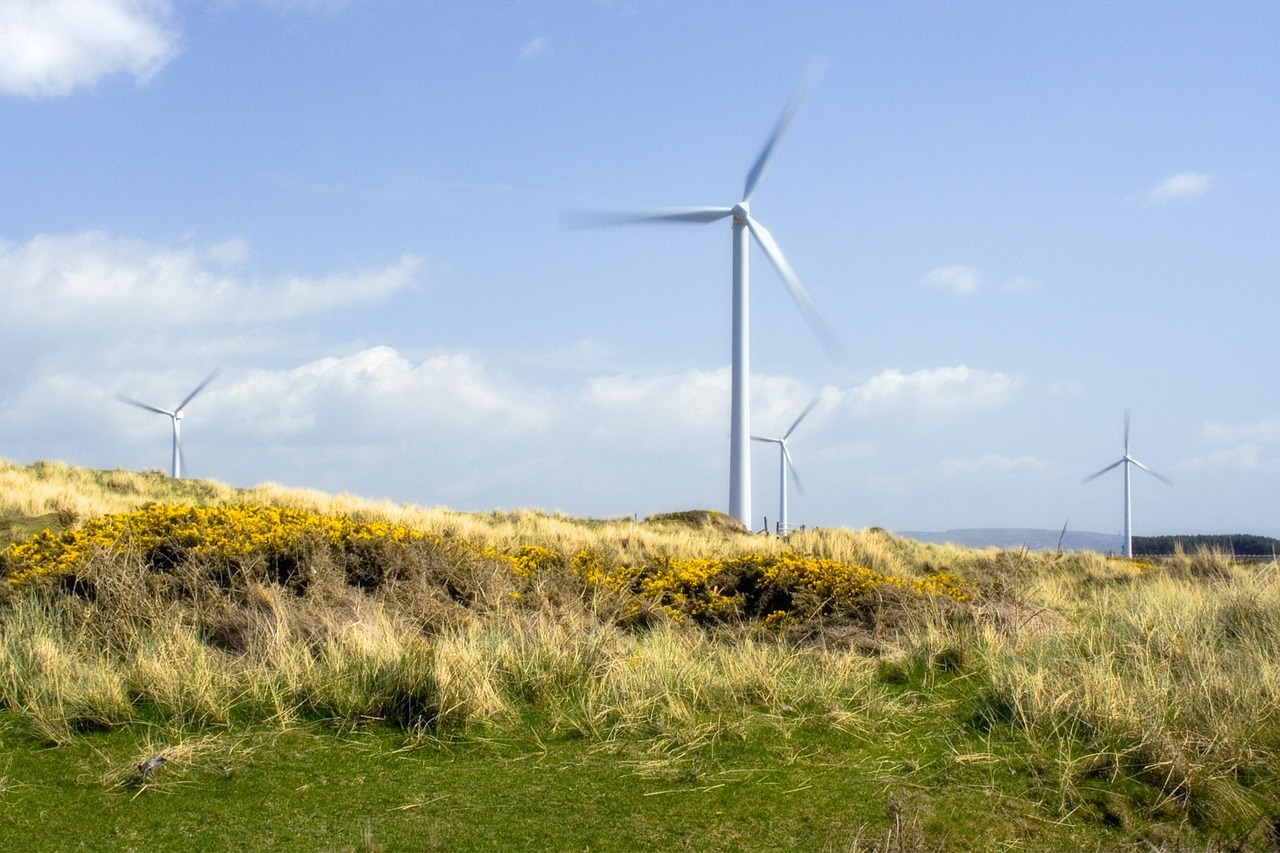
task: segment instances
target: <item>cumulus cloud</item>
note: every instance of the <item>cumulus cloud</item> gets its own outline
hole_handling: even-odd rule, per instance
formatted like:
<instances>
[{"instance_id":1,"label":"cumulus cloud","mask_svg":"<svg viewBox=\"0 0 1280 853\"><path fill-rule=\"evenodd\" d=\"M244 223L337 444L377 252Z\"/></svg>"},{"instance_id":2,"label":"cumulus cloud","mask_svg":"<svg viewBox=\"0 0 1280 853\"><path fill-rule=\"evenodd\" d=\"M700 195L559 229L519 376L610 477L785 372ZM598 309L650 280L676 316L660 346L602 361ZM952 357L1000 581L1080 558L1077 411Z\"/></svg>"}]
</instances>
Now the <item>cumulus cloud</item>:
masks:
<instances>
[{"instance_id":1,"label":"cumulus cloud","mask_svg":"<svg viewBox=\"0 0 1280 853\"><path fill-rule=\"evenodd\" d=\"M90 85L114 73L127 73L142 81L148 80L178 52L178 37L169 0L6 0L0 4L0 91L34 98L64 95L79 86Z\"/></svg>"},{"instance_id":2,"label":"cumulus cloud","mask_svg":"<svg viewBox=\"0 0 1280 853\"><path fill-rule=\"evenodd\" d=\"M0 317L0 328L12 333L129 327L143 317L148 323L181 326L213 322L264 322L324 313L351 306L382 301L419 278L422 259L408 254L389 266L320 277L291 276L269 280L246 279L228 271L245 261L249 249L240 241L229 241L205 247L174 248L90 231L69 235L43 235L17 245L0 242L0 279L6 283L7 309Z\"/></svg>"},{"instance_id":3,"label":"cumulus cloud","mask_svg":"<svg viewBox=\"0 0 1280 853\"><path fill-rule=\"evenodd\" d=\"M438 355L414 362L390 347L378 346L340 357L326 357L284 371L254 370L220 392L225 400L238 414L238 419L256 431L282 437L321 437L345 441L374 438L380 441L405 440L446 431L468 433L491 439L544 432L556 420L558 408L546 396L515 381L502 378L467 354Z\"/></svg>"},{"instance_id":4,"label":"cumulus cloud","mask_svg":"<svg viewBox=\"0 0 1280 853\"><path fill-rule=\"evenodd\" d=\"M885 370L850 391L851 398L865 408L879 408L903 405L934 412L964 409L993 407L1009 400L1021 384L1018 378L1004 373L984 371L960 366L927 369L906 373L896 369Z\"/></svg>"},{"instance_id":5,"label":"cumulus cloud","mask_svg":"<svg viewBox=\"0 0 1280 853\"><path fill-rule=\"evenodd\" d=\"M1172 175L1160 182L1148 192L1148 201L1155 203L1162 203L1187 198L1192 198L1202 195L1212 187L1213 178L1210 174L1187 171Z\"/></svg>"},{"instance_id":6,"label":"cumulus cloud","mask_svg":"<svg viewBox=\"0 0 1280 853\"><path fill-rule=\"evenodd\" d=\"M544 53L550 46L550 41L549 37L543 36L539 36L530 40L523 48L517 57L521 60L528 60L536 57Z\"/></svg>"},{"instance_id":7,"label":"cumulus cloud","mask_svg":"<svg viewBox=\"0 0 1280 853\"><path fill-rule=\"evenodd\" d=\"M964 265L951 265L937 267L931 270L923 277L922 282L927 286L945 290L959 296L967 296L976 291L981 281L981 274L979 270L973 267Z\"/></svg>"}]
</instances>

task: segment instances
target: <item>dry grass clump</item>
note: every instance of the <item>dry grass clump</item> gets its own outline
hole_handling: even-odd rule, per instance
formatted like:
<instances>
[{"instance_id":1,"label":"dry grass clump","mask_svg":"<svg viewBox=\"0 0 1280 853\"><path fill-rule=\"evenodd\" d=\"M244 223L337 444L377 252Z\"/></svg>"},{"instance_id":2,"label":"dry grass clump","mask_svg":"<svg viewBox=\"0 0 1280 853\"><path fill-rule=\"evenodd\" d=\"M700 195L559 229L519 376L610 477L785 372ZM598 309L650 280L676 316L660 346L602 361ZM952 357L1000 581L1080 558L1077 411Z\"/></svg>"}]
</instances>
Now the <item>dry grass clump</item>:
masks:
<instances>
[{"instance_id":1,"label":"dry grass clump","mask_svg":"<svg viewBox=\"0 0 1280 853\"><path fill-rule=\"evenodd\" d=\"M1052 745L1064 791L1079 795L1093 777L1133 777L1161 793L1144 807L1151 811L1174 807L1205 823L1248 831L1277 808L1261 791L1275 786L1275 767L1280 759L1280 643L1280 576L1276 564L1253 570L1229 566L1220 555L1201 555L1200 566L1213 562L1213 571L1198 570L1187 578L1186 565L1175 562L1166 569L1152 568L1081 603L1074 617L1049 634L1009 636L986 635L984 645L996 700L1034 738Z\"/></svg>"}]
</instances>

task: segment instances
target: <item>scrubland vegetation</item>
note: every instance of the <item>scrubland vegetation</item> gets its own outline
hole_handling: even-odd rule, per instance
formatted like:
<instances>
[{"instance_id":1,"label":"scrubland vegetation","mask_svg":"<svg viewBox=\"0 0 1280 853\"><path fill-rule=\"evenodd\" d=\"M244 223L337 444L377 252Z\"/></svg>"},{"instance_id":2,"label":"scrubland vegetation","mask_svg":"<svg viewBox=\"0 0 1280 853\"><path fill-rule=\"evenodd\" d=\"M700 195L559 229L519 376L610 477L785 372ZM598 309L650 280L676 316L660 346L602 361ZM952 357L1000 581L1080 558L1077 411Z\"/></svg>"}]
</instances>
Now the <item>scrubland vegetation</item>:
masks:
<instances>
[{"instance_id":1,"label":"scrubland vegetation","mask_svg":"<svg viewBox=\"0 0 1280 853\"><path fill-rule=\"evenodd\" d=\"M719 513L684 513L644 520L579 520L531 512L457 514L265 486L250 491L150 474L0 464L0 745L10 757L0 768L0 842L9 849L121 846L149 850L199 840L207 846L262 846L314 849L688 848L878 850L990 849L1274 850L1280 847L1280 583L1277 564L1242 564L1210 550L1148 562L1081 553L976 550L912 543L881 531L815 530L779 539L748 534Z\"/></svg>"}]
</instances>

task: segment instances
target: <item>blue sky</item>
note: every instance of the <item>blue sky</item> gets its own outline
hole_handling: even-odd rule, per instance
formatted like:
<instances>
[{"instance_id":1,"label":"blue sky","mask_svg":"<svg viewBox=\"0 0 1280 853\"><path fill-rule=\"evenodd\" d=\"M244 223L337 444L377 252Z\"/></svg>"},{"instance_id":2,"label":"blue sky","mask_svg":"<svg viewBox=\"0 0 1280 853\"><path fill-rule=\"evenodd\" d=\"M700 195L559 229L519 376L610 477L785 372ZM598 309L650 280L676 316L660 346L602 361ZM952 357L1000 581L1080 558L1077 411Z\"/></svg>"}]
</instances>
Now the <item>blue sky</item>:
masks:
<instances>
[{"instance_id":1,"label":"blue sky","mask_svg":"<svg viewBox=\"0 0 1280 853\"><path fill-rule=\"evenodd\" d=\"M0 455L23 463L45 458L94 467L168 468L168 421L117 402L118 393L169 408L217 366L225 371L188 408L183 430L188 472L246 486L268 481L465 510L530 507L596 517L727 505L729 225L563 230L564 211L731 204L783 106L815 57L826 66L752 201L848 352L829 360L758 250L752 255L752 431L777 435L816 395L821 401L790 441L805 493L792 496L792 523L927 530L993 525L1120 531L1119 472L1081 486L1080 479L1121 456L1124 408L1133 407L1132 454L1175 483L1134 474L1135 533L1280 532L1280 404L1269 321L1277 315L1280 262L1280 8L1272 2L686 3L642 0L433 4L390 0L8 0L0 4ZM777 518L776 449L755 448L753 516Z\"/></svg>"}]
</instances>

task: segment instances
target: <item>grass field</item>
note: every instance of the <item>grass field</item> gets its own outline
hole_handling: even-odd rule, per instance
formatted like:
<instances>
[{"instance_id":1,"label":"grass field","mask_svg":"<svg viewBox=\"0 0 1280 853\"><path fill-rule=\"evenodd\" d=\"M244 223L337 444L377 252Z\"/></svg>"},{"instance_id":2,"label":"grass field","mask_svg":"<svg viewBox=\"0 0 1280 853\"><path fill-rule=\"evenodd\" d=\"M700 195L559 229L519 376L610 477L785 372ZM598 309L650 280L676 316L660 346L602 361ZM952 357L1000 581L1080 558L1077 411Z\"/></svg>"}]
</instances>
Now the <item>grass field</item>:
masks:
<instances>
[{"instance_id":1,"label":"grass field","mask_svg":"<svg viewBox=\"0 0 1280 853\"><path fill-rule=\"evenodd\" d=\"M266 487L246 491L159 475L0 463L0 845L7 849L349 849L1280 850L1280 569L1198 552L1151 564L1090 554L958 549L899 540L881 531L815 530L783 539L751 535L716 513L687 513L647 520L581 520L530 512L471 515Z\"/></svg>"}]
</instances>

